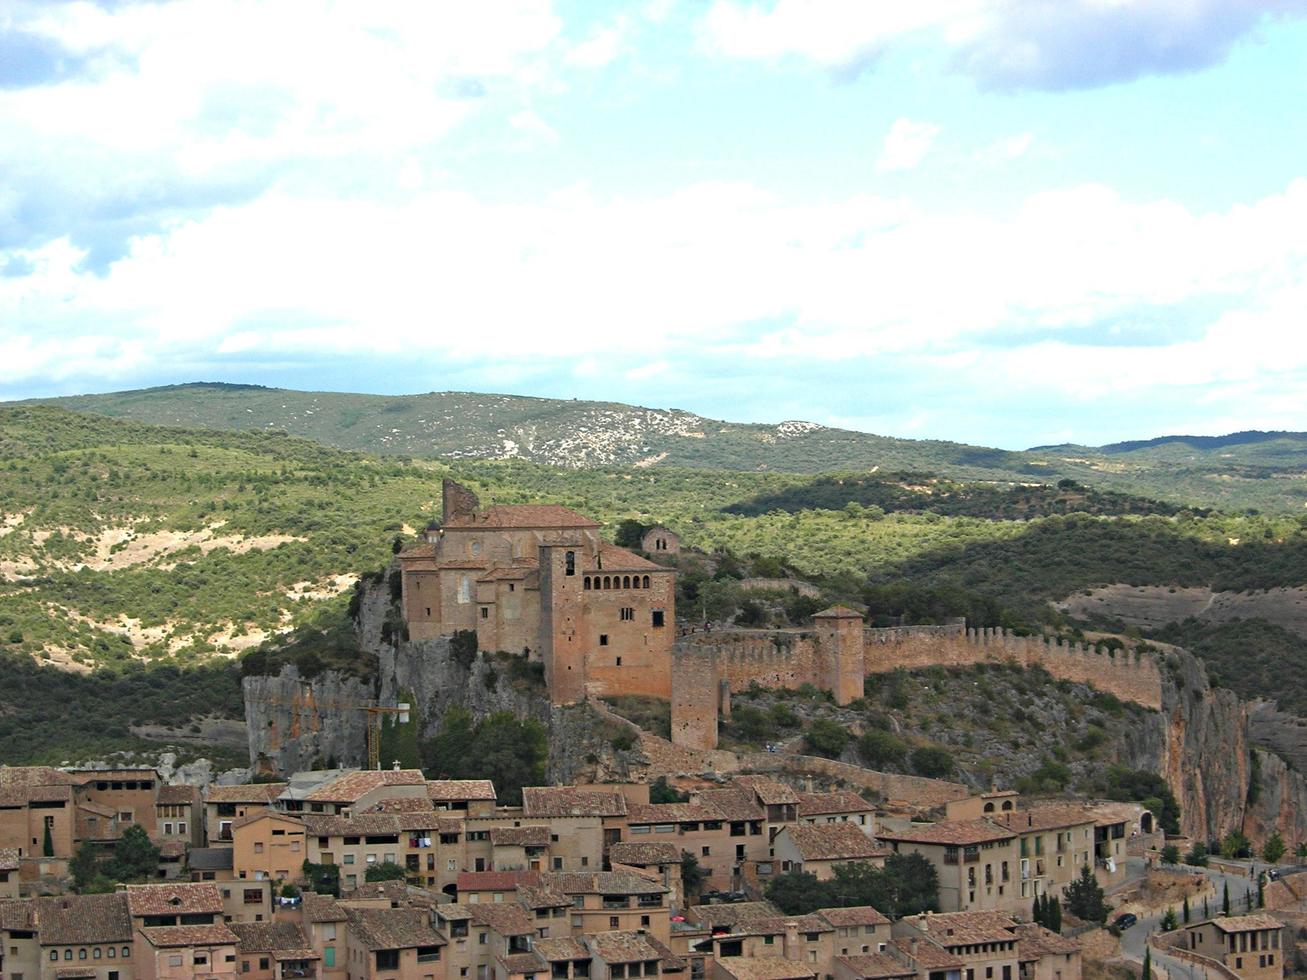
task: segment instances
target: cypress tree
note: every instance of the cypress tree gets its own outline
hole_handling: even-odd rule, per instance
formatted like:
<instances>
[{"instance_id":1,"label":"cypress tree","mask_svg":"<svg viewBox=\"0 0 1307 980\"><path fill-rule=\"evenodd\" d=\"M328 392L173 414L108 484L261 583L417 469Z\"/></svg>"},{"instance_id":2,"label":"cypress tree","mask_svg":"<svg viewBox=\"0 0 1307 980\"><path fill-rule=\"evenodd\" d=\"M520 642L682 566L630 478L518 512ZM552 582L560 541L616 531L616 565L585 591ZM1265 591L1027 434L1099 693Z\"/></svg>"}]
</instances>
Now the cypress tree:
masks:
<instances>
[{"instance_id":1,"label":"cypress tree","mask_svg":"<svg viewBox=\"0 0 1307 980\"><path fill-rule=\"evenodd\" d=\"M1151 980L1152 973L1151 966L1151 949L1146 944L1145 951L1145 955L1142 970L1142 976L1143 980Z\"/></svg>"},{"instance_id":2,"label":"cypress tree","mask_svg":"<svg viewBox=\"0 0 1307 980\"><path fill-rule=\"evenodd\" d=\"M1209 904L1208 897L1204 895L1203 904L1203 915L1204 919L1210 918Z\"/></svg>"},{"instance_id":3,"label":"cypress tree","mask_svg":"<svg viewBox=\"0 0 1307 980\"><path fill-rule=\"evenodd\" d=\"M44 825L43 844L43 857L54 857L54 849L51 828L48 823Z\"/></svg>"},{"instance_id":4,"label":"cypress tree","mask_svg":"<svg viewBox=\"0 0 1307 980\"><path fill-rule=\"evenodd\" d=\"M1059 897L1053 897L1050 901L1049 905L1050 913L1050 923L1048 927L1051 931L1060 933L1062 926L1062 909Z\"/></svg>"},{"instance_id":5,"label":"cypress tree","mask_svg":"<svg viewBox=\"0 0 1307 980\"><path fill-rule=\"evenodd\" d=\"M1182 922L1186 925L1190 923L1191 913L1188 897L1186 896L1183 901L1182 908Z\"/></svg>"},{"instance_id":6,"label":"cypress tree","mask_svg":"<svg viewBox=\"0 0 1307 980\"><path fill-rule=\"evenodd\" d=\"M1032 921L1037 924L1044 925L1042 896L1037 895L1034 899L1032 913Z\"/></svg>"},{"instance_id":7,"label":"cypress tree","mask_svg":"<svg viewBox=\"0 0 1307 980\"><path fill-rule=\"evenodd\" d=\"M1223 881L1222 915L1228 917L1231 913L1229 887L1228 881Z\"/></svg>"},{"instance_id":8,"label":"cypress tree","mask_svg":"<svg viewBox=\"0 0 1307 980\"><path fill-rule=\"evenodd\" d=\"M1263 878L1259 876L1257 884L1257 907L1261 909L1264 905L1264 882Z\"/></svg>"}]
</instances>

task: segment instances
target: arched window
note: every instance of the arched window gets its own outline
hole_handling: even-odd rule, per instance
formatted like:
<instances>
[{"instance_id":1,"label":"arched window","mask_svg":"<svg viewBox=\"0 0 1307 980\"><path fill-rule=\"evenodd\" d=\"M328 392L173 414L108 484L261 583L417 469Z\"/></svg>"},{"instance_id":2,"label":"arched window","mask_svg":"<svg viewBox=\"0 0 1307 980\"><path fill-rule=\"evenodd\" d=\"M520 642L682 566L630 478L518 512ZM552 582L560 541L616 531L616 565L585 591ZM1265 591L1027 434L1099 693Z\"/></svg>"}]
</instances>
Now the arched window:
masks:
<instances>
[{"instance_id":1,"label":"arched window","mask_svg":"<svg viewBox=\"0 0 1307 980\"><path fill-rule=\"evenodd\" d=\"M592 586L591 577L585 575L583 583L583 590L591 590Z\"/></svg>"},{"instance_id":2,"label":"arched window","mask_svg":"<svg viewBox=\"0 0 1307 980\"><path fill-rule=\"evenodd\" d=\"M1005 800L1002 805L1002 811L1011 811L1014 805L1011 800Z\"/></svg>"},{"instance_id":3,"label":"arched window","mask_svg":"<svg viewBox=\"0 0 1307 980\"><path fill-rule=\"evenodd\" d=\"M612 587L611 583L611 579L608 575L603 578L603 588L607 590Z\"/></svg>"},{"instance_id":4,"label":"arched window","mask_svg":"<svg viewBox=\"0 0 1307 980\"><path fill-rule=\"evenodd\" d=\"M983 812L988 813L993 813L995 810L995 806L993 802L984 803Z\"/></svg>"},{"instance_id":5,"label":"arched window","mask_svg":"<svg viewBox=\"0 0 1307 980\"><path fill-rule=\"evenodd\" d=\"M642 588L646 589L650 588L650 578L648 575L644 575L642 582Z\"/></svg>"},{"instance_id":6,"label":"arched window","mask_svg":"<svg viewBox=\"0 0 1307 980\"><path fill-rule=\"evenodd\" d=\"M565 555L565 573L567 576L571 576L575 575L575 551L568 551Z\"/></svg>"},{"instance_id":7,"label":"arched window","mask_svg":"<svg viewBox=\"0 0 1307 980\"><path fill-rule=\"evenodd\" d=\"M631 586L631 579L629 575L627 576L623 576L623 588L628 590Z\"/></svg>"}]
</instances>

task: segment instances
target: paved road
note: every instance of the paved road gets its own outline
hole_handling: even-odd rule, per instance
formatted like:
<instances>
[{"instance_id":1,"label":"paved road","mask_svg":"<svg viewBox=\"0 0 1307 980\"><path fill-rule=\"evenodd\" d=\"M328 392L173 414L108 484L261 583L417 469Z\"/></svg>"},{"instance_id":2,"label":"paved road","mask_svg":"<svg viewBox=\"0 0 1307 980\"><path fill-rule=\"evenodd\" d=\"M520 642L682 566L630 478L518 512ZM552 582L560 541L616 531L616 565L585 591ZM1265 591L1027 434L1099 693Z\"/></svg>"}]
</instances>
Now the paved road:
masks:
<instances>
[{"instance_id":1,"label":"paved road","mask_svg":"<svg viewBox=\"0 0 1307 980\"><path fill-rule=\"evenodd\" d=\"M1255 902L1256 890L1255 882L1244 876L1229 874L1213 869L1202 869L1215 884L1216 898L1208 901L1211 915L1221 914L1223 886L1229 885L1232 915L1247 911L1247 895L1250 888ZM1122 933L1120 942L1123 957L1142 963L1147 936L1160 930L1162 914L1139 918L1137 924ZM1165 968L1171 976L1188 980L1203 980L1207 973L1203 968L1159 953L1155 949L1153 958L1156 966ZM1131 859L1128 868L1128 880L1143 876L1143 863L1141 859ZM1195 919L1202 917L1202 906L1200 901L1191 913ZM1177 908L1175 913L1180 914L1181 909Z\"/></svg>"}]
</instances>

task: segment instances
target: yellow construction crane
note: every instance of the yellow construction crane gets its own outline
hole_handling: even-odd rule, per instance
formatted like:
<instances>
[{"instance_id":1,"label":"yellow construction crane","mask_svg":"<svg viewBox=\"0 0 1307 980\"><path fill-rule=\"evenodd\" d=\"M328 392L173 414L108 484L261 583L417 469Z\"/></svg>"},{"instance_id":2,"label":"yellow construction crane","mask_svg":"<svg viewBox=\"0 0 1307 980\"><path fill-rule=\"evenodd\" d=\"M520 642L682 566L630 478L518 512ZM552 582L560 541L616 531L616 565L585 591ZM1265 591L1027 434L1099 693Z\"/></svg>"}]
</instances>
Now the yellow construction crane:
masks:
<instances>
[{"instance_id":1,"label":"yellow construction crane","mask_svg":"<svg viewBox=\"0 0 1307 980\"><path fill-rule=\"evenodd\" d=\"M380 769L380 757L381 724L383 715L394 715L401 724L409 722L410 704L400 703L393 707L384 707L376 705L357 705L355 709L367 712L367 747L368 769L375 770Z\"/></svg>"}]
</instances>

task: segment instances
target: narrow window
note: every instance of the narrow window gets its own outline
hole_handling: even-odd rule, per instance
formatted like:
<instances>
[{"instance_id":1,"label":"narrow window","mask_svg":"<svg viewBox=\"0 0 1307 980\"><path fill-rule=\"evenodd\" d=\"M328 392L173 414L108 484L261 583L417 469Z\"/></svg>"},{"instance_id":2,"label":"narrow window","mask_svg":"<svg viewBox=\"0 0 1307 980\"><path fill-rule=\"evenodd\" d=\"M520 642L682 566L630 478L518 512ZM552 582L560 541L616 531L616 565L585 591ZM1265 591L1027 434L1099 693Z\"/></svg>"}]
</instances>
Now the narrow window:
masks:
<instances>
[{"instance_id":1,"label":"narrow window","mask_svg":"<svg viewBox=\"0 0 1307 980\"><path fill-rule=\"evenodd\" d=\"M623 588L628 590L631 586L631 580L630 576L623 576Z\"/></svg>"},{"instance_id":2,"label":"narrow window","mask_svg":"<svg viewBox=\"0 0 1307 980\"><path fill-rule=\"evenodd\" d=\"M644 575L642 581L642 588L646 589L650 588L650 578L648 575Z\"/></svg>"},{"instance_id":3,"label":"narrow window","mask_svg":"<svg viewBox=\"0 0 1307 980\"><path fill-rule=\"evenodd\" d=\"M592 582L590 576L585 576L583 582L583 589L587 591L592 589Z\"/></svg>"},{"instance_id":4,"label":"narrow window","mask_svg":"<svg viewBox=\"0 0 1307 980\"><path fill-rule=\"evenodd\" d=\"M600 634L599 639L599 646L608 646L608 639L609 639L607 634Z\"/></svg>"},{"instance_id":5,"label":"narrow window","mask_svg":"<svg viewBox=\"0 0 1307 980\"><path fill-rule=\"evenodd\" d=\"M567 576L571 576L575 575L575 552L569 550L565 555L565 573Z\"/></svg>"},{"instance_id":6,"label":"narrow window","mask_svg":"<svg viewBox=\"0 0 1307 980\"><path fill-rule=\"evenodd\" d=\"M652 610L651 617L652 627L659 628L664 626L664 611L660 609Z\"/></svg>"}]
</instances>

